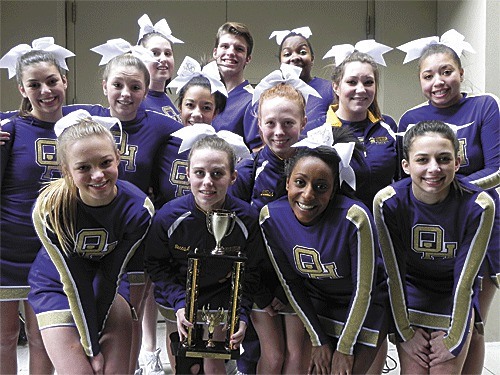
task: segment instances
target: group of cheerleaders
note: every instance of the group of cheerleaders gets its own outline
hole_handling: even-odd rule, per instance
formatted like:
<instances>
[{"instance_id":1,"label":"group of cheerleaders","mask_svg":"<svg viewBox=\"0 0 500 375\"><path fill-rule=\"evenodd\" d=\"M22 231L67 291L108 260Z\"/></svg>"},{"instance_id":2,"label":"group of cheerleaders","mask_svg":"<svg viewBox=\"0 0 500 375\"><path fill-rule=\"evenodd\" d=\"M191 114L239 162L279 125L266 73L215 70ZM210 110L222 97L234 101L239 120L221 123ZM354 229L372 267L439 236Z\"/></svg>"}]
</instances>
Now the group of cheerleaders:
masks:
<instances>
[{"instance_id":1,"label":"group of cheerleaders","mask_svg":"<svg viewBox=\"0 0 500 375\"><path fill-rule=\"evenodd\" d=\"M116 38L92 49L103 56L102 90L110 105L65 105L67 58L74 55L47 36L13 48L0 61L16 80L23 100L18 112L2 112L1 143L0 358L1 374L17 373L16 345L19 332L19 302L24 302L31 373L86 374L163 373L156 344L156 319L158 308L167 321L167 348L172 368L181 374L180 359L173 355L169 341L174 333L181 341L195 322L185 318L188 251L215 247L215 240L206 225L207 213L224 208L236 216L234 228L222 241L222 245L237 246L247 256L239 325L230 339L231 348L243 348L238 364L238 373L279 374L382 374L389 336L396 343L402 374L481 374L484 357L484 323L499 280L498 206L500 123L498 100L490 94L474 95L461 92L463 76L460 53L470 48L457 31L408 43L400 48L420 59L418 75L426 102L405 112L398 125L377 106L379 68L389 48L372 40L333 47L326 55L335 59L331 81L311 76L314 53L308 27L271 33L279 45L279 67L254 87L242 75L252 56L253 38L245 25L228 21L218 29L211 62L203 66L187 56L174 76L173 44L178 43L164 18L153 25L147 14L139 19L140 32L137 46ZM227 308L232 263L221 261L200 276L199 304ZM223 359L204 358L188 364L189 373L226 374L226 363ZM166 96L167 89L177 90L177 106ZM214 328L216 340L225 335L223 324ZM150 367L139 368L140 356Z\"/></svg>"}]
</instances>

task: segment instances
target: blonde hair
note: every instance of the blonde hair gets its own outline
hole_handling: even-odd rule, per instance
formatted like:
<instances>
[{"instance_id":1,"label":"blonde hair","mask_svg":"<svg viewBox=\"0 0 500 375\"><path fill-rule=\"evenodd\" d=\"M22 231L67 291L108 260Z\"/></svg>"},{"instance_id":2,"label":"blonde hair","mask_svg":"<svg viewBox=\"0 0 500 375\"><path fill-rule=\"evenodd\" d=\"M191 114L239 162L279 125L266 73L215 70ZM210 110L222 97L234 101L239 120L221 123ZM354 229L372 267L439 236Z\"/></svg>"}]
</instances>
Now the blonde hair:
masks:
<instances>
[{"instance_id":1,"label":"blonde hair","mask_svg":"<svg viewBox=\"0 0 500 375\"><path fill-rule=\"evenodd\" d=\"M35 205L35 210L46 223L47 228L55 234L60 244L62 251L67 255L72 255L75 251L75 232L77 213L78 190L71 176L67 171L67 154L68 146L79 140L85 139L94 136L105 138L109 140L118 158L120 156L112 133L107 128L89 118L81 120L74 125L69 127L64 130L57 140L57 153L59 164L63 172L63 178L55 180L47 184L41 191Z\"/></svg>"}]
</instances>

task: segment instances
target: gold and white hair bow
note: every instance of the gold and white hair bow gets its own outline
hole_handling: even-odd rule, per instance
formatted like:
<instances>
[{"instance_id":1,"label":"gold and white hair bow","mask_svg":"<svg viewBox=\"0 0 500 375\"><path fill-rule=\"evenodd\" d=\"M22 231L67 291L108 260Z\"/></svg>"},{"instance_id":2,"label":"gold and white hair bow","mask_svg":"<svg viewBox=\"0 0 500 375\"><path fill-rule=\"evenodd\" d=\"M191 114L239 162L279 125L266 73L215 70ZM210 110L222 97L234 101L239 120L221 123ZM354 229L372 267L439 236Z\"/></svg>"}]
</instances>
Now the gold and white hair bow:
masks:
<instances>
[{"instance_id":1,"label":"gold and white hair bow","mask_svg":"<svg viewBox=\"0 0 500 375\"><path fill-rule=\"evenodd\" d=\"M331 125L326 123L321 126L307 132L307 137L292 145L292 147L307 147L313 149L321 146L325 146L334 149L342 160L339 163L339 171L340 185L344 181L354 190L356 190L356 177L353 169L350 164L355 146L355 142L339 143L334 144L334 140Z\"/></svg>"},{"instance_id":2,"label":"gold and white hair bow","mask_svg":"<svg viewBox=\"0 0 500 375\"><path fill-rule=\"evenodd\" d=\"M120 120L114 117L91 116L89 112L85 110L81 109L70 113L63 117L55 123L54 130L57 137L61 135L65 129L78 124L82 120L87 119L91 119L96 122L100 124L110 130L116 123L122 132L122 126Z\"/></svg>"},{"instance_id":3,"label":"gold and white hair bow","mask_svg":"<svg viewBox=\"0 0 500 375\"><path fill-rule=\"evenodd\" d=\"M272 72L261 80L254 90L252 100L252 105L257 102L264 91L281 83L289 84L301 92L307 102L309 95L321 98L321 95L312 87L300 79L301 68L288 64L281 64L280 69Z\"/></svg>"},{"instance_id":4,"label":"gold and white hair bow","mask_svg":"<svg viewBox=\"0 0 500 375\"><path fill-rule=\"evenodd\" d=\"M455 51L459 57L461 56L463 51L467 51L475 54L475 51L469 43L465 41L465 37L454 29L451 29L443 34L441 37L435 36L417 39L406 43L396 48L406 53L406 55L403 64L405 64L420 57L426 47L432 44L443 44L449 47Z\"/></svg>"},{"instance_id":5,"label":"gold and white hair bow","mask_svg":"<svg viewBox=\"0 0 500 375\"><path fill-rule=\"evenodd\" d=\"M200 123L198 123L191 126L187 126L172 133L172 136L183 139L178 152L181 153L191 148L195 142L208 136L216 136L224 140L231 145L238 159L248 157L250 153L241 136L226 130L222 130L217 133L211 125Z\"/></svg>"},{"instance_id":6,"label":"gold and white hair bow","mask_svg":"<svg viewBox=\"0 0 500 375\"><path fill-rule=\"evenodd\" d=\"M117 56L122 55L126 53L130 53L134 56L140 59L143 63L152 62L156 62L156 59L151 51L147 49L142 46L133 46L128 42L120 37L115 39L110 39L105 43L90 49L92 51L102 55L99 65L103 65L107 64L110 60Z\"/></svg>"},{"instance_id":7,"label":"gold and white hair bow","mask_svg":"<svg viewBox=\"0 0 500 375\"><path fill-rule=\"evenodd\" d=\"M177 88L176 94L193 78L197 76L203 76L209 80L212 94L216 91L218 91L227 97L228 95L225 85L222 83L217 63L213 61L201 68L201 65L194 59L188 56L186 56L178 70L177 75L167 86L169 88Z\"/></svg>"},{"instance_id":8,"label":"gold and white hair bow","mask_svg":"<svg viewBox=\"0 0 500 375\"><path fill-rule=\"evenodd\" d=\"M305 25L305 27L296 28L292 30L273 31L269 37L269 40L276 36L276 41L278 45L281 45L284 39L289 35L293 33L298 34L302 36L307 39L312 35L312 33L309 27Z\"/></svg>"},{"instance_id":9,"label":"gold and white hair bow","mask_svg":"<svg viewBox=\"0 0 500 375\"><path fill-rule=\"evenodd\" d=\"M18 58L27 53L33 50L40 50L52 53L60 67L68 71L68 68L65 59L69 57L75 56L75 54L68 50L54 43L54 37L42 37L32 41L32 45L24 44L20 44L13 48L0 59L0 68L8 68L9 79L16 75L16 66Z\"/></svg>"},{"instance_id":10,"label":"gold and white hair bow","mask_svg":"<svg viewBox=\"0 0 500 375\"><path fill-rule=\"evenodd\" d=\"M138 42L138 44L144 35L154 32L158 33L162 35L172 43L184 43L183 41L173 36L170 28L167 22L164 18L159 21L154 25L152 23L148 15L146 13L137 20L140 27Z\"/></svg>"},{"instance_id":11,"label":"gold and white hair bow","mask_svg":"<svg viewBox=\"0 0 500 375\"><path fill-rule=\"evenodd\" d=\"M444 122L444 124L450 127L455 134L457 134L458 131L464 128L468 127L474 123L474 122L467 123L463 125L457 125ZM407 131L409 130L417 124L413 123L412 124L408 124L407 129L404 131L395 133L396 136L404 137Z\"/></svg>"},{"instance_id":12,"label":"gold and white hair bow","mask_svg":"<svg viewBox=\"0 0 500 375\"><path fill-rule=\"evenodd\" d=\"M358 41L355 46L348 44L335 45L323 56L323 60L330 57L335 57L335 64L338 66L351 54L355 51L358 51L367 54L373 58L375 62L381 65L386 66L383 54L393 49L391 47L381 44L377 42L373 39Z\"/></svg>"}]
</instances>

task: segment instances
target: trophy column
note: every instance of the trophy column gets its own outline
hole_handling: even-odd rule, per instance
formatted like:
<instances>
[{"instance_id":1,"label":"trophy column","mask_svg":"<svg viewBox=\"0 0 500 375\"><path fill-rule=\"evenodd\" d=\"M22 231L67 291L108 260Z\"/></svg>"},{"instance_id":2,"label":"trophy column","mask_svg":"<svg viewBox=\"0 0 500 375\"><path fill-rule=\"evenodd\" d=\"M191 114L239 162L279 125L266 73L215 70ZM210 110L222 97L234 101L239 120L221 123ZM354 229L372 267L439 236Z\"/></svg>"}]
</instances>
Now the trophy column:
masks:
<instances>
[{"instance_id":1,"label":"trophy column","mask_svg":"<svg viewBox=\"0 0 500 375\"><path fill-rule=\"evenodd\" d=\"M221 240L230 234L234 227L235 221L235 216L233 212L222 210L207 212L207 229L214 236L216 243L215 249L196 249L188 254L188 267L186 285L186 319L194 324L188 328L188 336L176 347L172 348L177 357L229 359L235 359L239 357L239 349L230 348L230 338L239 328L239 319L244 272L245 255L241 253L239 246L225 247L221 246ZM228 300L224 305L229 307L226 313L224 306L210 306L210 300L200 311L198 305L200 294L200 277L205 267L216 267L222 259L232 262L230 292L227 296ZM222 324L226 324L227 331L224 342L214 341L214 330ZM206 325L208 330L208 340L203 340L197 330L201 328L199 323Z\"/></svg>"}]
</instances>

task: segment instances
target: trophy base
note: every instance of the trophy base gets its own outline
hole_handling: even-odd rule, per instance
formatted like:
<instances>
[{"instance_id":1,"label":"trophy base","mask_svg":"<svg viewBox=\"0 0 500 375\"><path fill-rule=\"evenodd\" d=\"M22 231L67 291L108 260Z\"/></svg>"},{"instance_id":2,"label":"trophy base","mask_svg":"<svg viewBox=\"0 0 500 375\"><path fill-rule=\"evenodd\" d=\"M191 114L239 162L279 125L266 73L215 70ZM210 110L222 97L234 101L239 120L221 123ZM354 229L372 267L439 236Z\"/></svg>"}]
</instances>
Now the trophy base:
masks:
<instances>
[{"instance_id":1,"label":"trophy base","mask_svg":"<svg viewBox=\"0 0 500 375\"><path fill-rule=\"evenodd\" d=\"M224 359L237 359L240 357L240 353L239 349L232 350L228 350L225 346L225 342L214 342L214 347L206 347L208 340L201 340L194 345L190 347L185 346L181 343L176 343L172 342L172 348L175 355L176 356L192 358L201 358Z\"/></svg>"}]
</instances>

